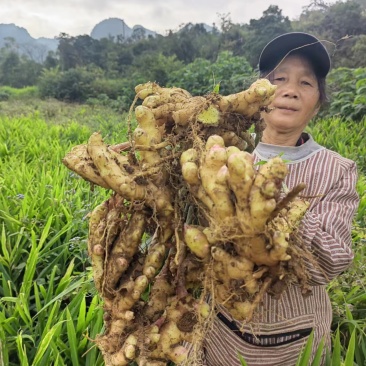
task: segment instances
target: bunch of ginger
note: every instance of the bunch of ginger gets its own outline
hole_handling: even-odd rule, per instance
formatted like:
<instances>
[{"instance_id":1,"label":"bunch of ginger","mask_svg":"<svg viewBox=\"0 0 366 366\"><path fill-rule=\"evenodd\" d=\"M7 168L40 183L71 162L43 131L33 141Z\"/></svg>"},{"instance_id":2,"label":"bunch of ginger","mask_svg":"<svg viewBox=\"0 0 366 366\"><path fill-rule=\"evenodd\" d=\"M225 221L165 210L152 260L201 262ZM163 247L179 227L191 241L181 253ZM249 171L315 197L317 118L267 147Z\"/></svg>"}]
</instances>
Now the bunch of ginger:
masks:
<instances>
[{"instance_id":1,"label":"bunch of ginger","mask_svg":"<svg viewBox=\"0 0 366 366\"><path fill-rule=\"evenodd\" d=\"M90 214L88 248L92 264L95 286L104 301L105 321L105 332L96 339L107 366L122 366L135 362L140 366L154 366L167 365L169 361L179 364L187 360L188 351L182 344L197 343L202 336L203 326L215 313L215 303L225 306L236 319L249 323L265 291L280 293L278 283L286 284L288 278L295 278L290 269L299 265L287 265L292 261L301 261L296 240L296 230L309 205L296 196L304 187L300 185L287 194L283 193L283 182L288 172L286 163L278 156L261 165L254 164L251 153L256 142L248 131L251 125L259 138L263 127L260 114L272 100L275 88L268 80L258 79L248 90L228 96L213 94L201 97L193 97L185 90L178 88L163 88L154 83L139 85L135 88L137 98L143 102L133 110L138 126L129 137L129 141L113 146L106 144L99 133L93 133L87 144L76 146L64 157L63 163L87 181L111 191L110 198L95 208ZM306 272L297 270L295 277L306 288Z\"/></svg>"}]
</instances>

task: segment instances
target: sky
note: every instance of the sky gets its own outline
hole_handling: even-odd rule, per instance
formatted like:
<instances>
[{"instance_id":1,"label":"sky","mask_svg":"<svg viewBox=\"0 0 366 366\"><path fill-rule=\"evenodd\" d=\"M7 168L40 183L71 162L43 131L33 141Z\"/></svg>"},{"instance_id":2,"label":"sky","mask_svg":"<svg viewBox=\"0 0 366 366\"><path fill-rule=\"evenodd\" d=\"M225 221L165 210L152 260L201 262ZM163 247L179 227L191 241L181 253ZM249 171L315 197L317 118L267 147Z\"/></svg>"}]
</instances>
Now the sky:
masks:
<instances>
[{"instance_id":1,"label":"sky","mask_svg":"<svg viewBox=\"0 0 366 366\"><path fill-rule=\"evenodd\" d=\"M0 9L0 23L7 24L13 23L18 26L26 28L32 37L36 38L43 37L54 38L62 32L74 36L90 34L94 26L103 20L110 18L121 18L131 28L135 25L141 25L148 29L165 35L168 30L177 30L181 25L189 22L194 23L205 23L211 26L214 22L218 27L223 15L228 15L233 23L249 23L250 19L257 19L261 17L263 12L271 5L276 5L281 9L284 16L288 16L292 20L298 18L304 7L310 4L312 0L10 0L9 0L1 0ZM336 0L326 2L331 4Z\"/></svg>"}]
</instances>

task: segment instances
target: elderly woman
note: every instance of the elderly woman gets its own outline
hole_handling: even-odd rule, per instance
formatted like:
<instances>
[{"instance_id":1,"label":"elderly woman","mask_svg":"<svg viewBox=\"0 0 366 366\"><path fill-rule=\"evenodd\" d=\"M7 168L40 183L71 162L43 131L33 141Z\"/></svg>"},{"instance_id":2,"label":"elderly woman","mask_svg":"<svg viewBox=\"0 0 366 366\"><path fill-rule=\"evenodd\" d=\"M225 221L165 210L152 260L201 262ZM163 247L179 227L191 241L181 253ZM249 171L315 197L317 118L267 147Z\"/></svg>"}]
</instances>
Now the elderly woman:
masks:
<instances>
[{"instance_id":1,"label":"elderly woman","mask_svg":"<svg viewBox=\"0 0 366 366\"><path fill-rule=\"evenodd\" d=\"M317 144L309 134L304 131L309 122L317 113L321 105L326 100L325 87L325 79L330 67L330 59L327 51L317 38L305 33L288 33L275 38L262 51L259 62L260 73L278 87L269 113L262 114L266 124L262 139L254 151L256 161L266 160L279 154L288 161L289 171L285 184L290 189L303 181L307 187L303 194L309 198L311 205L302 222L301 233L303 241L314 254L317 264L308 263L311 279L312 293L304 297L300 287L295 284L288 287L278 300L266 294L252 322L244 325L232 318L228 312L221 308L211 330L204 343L205 361L208 366L240 365L238 353L244 357L248 365L294 366L310 333L314 330L313 355L323 337L329 350L332 314L332 309L326 289L327 283L347 268L353 260L351 245L351 223L358 204L358 196L355 189L357 174L355 163Z\"/></svg>"}]
</instances>

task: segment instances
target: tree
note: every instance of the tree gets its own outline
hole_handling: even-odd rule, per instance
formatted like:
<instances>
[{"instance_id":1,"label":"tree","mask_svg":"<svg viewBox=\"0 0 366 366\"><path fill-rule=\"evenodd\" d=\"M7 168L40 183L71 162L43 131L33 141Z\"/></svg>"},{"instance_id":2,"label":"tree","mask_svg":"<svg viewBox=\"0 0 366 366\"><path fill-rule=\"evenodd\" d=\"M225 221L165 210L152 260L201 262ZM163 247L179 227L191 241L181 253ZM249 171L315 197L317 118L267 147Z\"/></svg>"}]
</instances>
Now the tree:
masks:
<instances>
[{"instance_id":1,"label":"tree","mask_svg":"<svg viewBox=\"0 0 366 366\"><path fill-rule=\"evenodd\" d=\"M140 27L135 27L133 30L131 35L129 41L132 42L138 41L146 38L146 32L144 28Z\"/></svg>"},{"instance_id":2,"label":"tree","mask_svg":"<svg viewBox=\"0 0 366 366\"><path fill-rule=\"evenodd\" d=\"M77 66L81 67L91 64L101 67L102 63L101 61L103 53L99 46L99 41L90 37L89 35L81 35L74 38L72 44L76 51L77 55Z\"/></svg>"},{"instance_id":3,"label":"tree","mask_svg":"<svg viewBox=\"0 0 366 366\"><path fill-rule=\"evenodd\" d=\"M103 47L103 43L94 39L87 35L81 35L76 37L72 37L62 32L59 37L58 54L59 54L61 70L65 71L72 68L81 67L91 64L93 64L99 67L103 67L104 56Z\"/></svg>"},{"instance_id":4,"label":"tree","mask_svg":"<svg viewBox=\"0 0 366 366\"><path fill-rule=\"evenodd\" d=\"M14 86L18 84L19 84L18 75L17 75L19 68L20 62L20 58L18 54L13 51L7 52L4 56L0 65L0 80L2 85Z\"/></svg>"},{"instance_id":5,"label":"tree","mask_svg":"<svg viewBox=\"0 0 366 366\"><path fill-rule=\"evenodd\" d=\"M174 72L170 76L168 85L181 87L187 90L194 95L204 95L213 91L216 85L220 84L219 90L221 94L226 95L241 91L250 85L253 80L253 70L244 57L240 56L233 56L231 52L224 51L220 53L215 62L211 62L202 58L197 58L193 62Z\"/></svg>"},{"instance_id":6,"label":"tree","mask_svg":"<svg viewBox=\"0 0 366 366\"><path fill-rule=\"evenodd\" d=\"M26 55L29 59L35 62L42 63L44 62L47 56L48 52L47 48L45 45L39 44L33 44L27 43L29 44L21 44L19 47L20 51L21 49L22 54Z\"/></svg>"},{"instance_id":7,"label":"tree","mask_svg":"<svg viewBox=\"0 0 366 366\"><path fill-rule=\"evenodd\" d=\"M365 3L365 0L359 1L349 0L347 1L338 1L333 5L319 6L305 9L294 26L297 30L312 33L317 36L322 40L332 56L333 67L347 66L348 67L356 67L363 63L359 56L356 58L353 54L353 48L357 42L358 37L366 33L366 18L362 2Z\"/></svg>"},{"instance_id":8,"label":"tree","mask_svg":"<svg viewBox=\"0 0 366 366\"><path fill-rule=\"evenodd\" d=\"M89 97L93 96L92 84L96 77L95 72L89 71L85 68L75 68L65 71L61 71L57 69L44 70L38 85L41 97L47 98L52 97L61 100L71 102L85 102Z\"/></svg>"},{"instance_id":9,"label":"tree","mask_svg":"<svg viewBox=\"0 0 366 366\"><path fill-rule=\"evenodd\" d=\"M205 58L213 61L217 57L219 45L219 40L216 33L207 32L203 24L197 24L187 23L180 28L177 32L170 32L164 39L162 43L163 53L167 55L176 55L177 59L180 60L186 64L193 62L197 58Z\"/></svg>"},{"instance_id":10,"label":"tree","mask_svg":"<svg viewBox=\"0 0 366 366\"><path fill-rule=\"evenodd\" d=\"M73 44L73 40L74 38L65 33L61 33L58 38L59 41L58 50L59 57L61 70L67 70L73 68L75 68L78 64L78 56L77 51L74 47Z\"/></svg>"},{"instance_id":11,"label":"tree","mask_svg":"<svg viewBox=\"0 0 366 366\"><path fill-rule=\"evenodd\" d=\"M0 84L9 86L17 88L21 88L27 86L34 85L37 81L40 75L42 67L41 65L25 57L20 57L15 51L6 49L1 53L0 62Z\"/></svg>"},{"instance_id":12,"label":"tree","mask_svg":"<svg viewBox=\"0 0 366 366\"><path fill-rule=\"evenodd\" d=\"M133 63L132 72L139 75L139 78L143 78L145 82L150 81L155 81L161 85L165 85L169 79L171 73L182 68L183 63L174 56L166 56L161 53L153 52L155 53L144 53L135 59Z\"/></svg>"},{"instance_id":13,"label":"tree","mask_svg":"<svg viewBox=\"0 0 366 366\"><path fill-rule=\"evenodd\" d=\"M244 55L245 50L243 46L244 45L244 41L247 37L248 32L247 25L241 26L243 25L235 24L231 21L229 14L220 14L221 23L221 27L220 25L221 33L219 36L220 41L219 46L220 51L226 50L232 52L233 55Z\"/></svg>"},{"instance_id":14,"label":"tree","mask_svg":"<svg viewBox=\"0 0 366 366\"><path fill-rule=\"evenodd\" d=\"M276 36L291 31L292 29L291 23L288 17L282 15L282 11L277 5L271 5L268 9L264 11L262 17L258 19L251 19L248 28L249 33L247 38L244 43L245 49L244 54L252 67L256 67L259 59L260 53L264 46L272 39Z\"/></svg>"},{"instance_id":15,"label":"tree","mask_svg":"<svg viewBox=\"0 0 366 366\"><path fill-rule=\"evenodd\" d=\"M59 60L55 52L50 50L43 64L43 66L47 69L55 68L58 66L59 62Z\"/></svg>"},{"instance_id":16,"label":"tree","mask_svg":"<svg viewBox=\"0 0 366 366\"><path fill-rule=\"evenodd\" d=\"M344 2L338 1L334 4L313 11L309 10L304 11L300 18L300 22L301 29L305 31L314 32L323 39L333 42L337 42L346 36L365 34L366 32L366 18L362 10L361 4L353 0L349 0Z\"/></svg>"},{"instance_id":17,"label":"tree","mask_svg":"<svg viewBox=\"0 0 366 366\"><path fill-rule=\"evenodd\" d=\"M361 67L365 67L366 44L366 34L357 37L354 45L352 48L352 54L353 62L352 67L357 67L355 68Z\"/></svg>"}]
</instances>

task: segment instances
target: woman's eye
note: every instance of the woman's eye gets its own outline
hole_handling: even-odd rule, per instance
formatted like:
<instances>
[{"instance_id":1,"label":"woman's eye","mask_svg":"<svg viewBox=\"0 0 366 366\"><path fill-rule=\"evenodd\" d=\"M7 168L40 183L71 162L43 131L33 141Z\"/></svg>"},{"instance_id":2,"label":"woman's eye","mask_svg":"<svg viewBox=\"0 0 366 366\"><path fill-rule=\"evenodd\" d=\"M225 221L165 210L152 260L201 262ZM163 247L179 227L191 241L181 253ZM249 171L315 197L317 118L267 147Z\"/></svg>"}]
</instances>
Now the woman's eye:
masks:
<instances>
[{"instance_id":1,"label":"woman's eye","mask_svg":"<svg viewBox=\"0 0 366 366\"><path fill-rule=\"evenodd\" d=\"M308 81L304 80L301 82L303 85L310 86L312 86L312 83Z\"/></svg>"},{"instance_id":2,"label":"woman's eye","mask_svg":"<svg viewBox=\"0 0 366 366\"><path fill-rule=\"evenodd\" d=\"M276 84L280 84L285 82L285 78L283 77L276 77L275 79L274 77L273 83Z\"/></svg>"}]
</instances>

